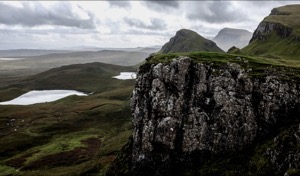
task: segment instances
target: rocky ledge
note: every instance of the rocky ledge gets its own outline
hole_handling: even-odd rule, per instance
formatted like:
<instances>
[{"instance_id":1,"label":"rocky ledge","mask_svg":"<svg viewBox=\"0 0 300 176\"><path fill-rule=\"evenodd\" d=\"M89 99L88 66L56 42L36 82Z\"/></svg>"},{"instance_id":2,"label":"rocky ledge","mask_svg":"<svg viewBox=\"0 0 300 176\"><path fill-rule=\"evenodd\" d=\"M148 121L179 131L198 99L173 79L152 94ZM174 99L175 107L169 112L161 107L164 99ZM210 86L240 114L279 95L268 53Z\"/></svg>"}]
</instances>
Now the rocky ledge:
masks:
<instances>
[{"instance_id":1,"label":"rocky ledge","mask_svg":"<svg viewBox=\"0 0 300 176\"><path fill-rule=\"evenodd\" d=\"M188 57L178 57L167 63L159 63L147 64L140 68L131 100L131 106L133 114L133 137L127 148L122 150L127 151L126 158L119 157L107 175L210 175L291 175L299 173L300 154L299 150L300 142L300 128L299 124L300 106L300 91L298 81L294 80L285 80L270 71L266 75L259 77L251 77L252 67L246 68L237 63L224 63L220 65L197 62ZM118 168L123 167L126 159L128 169L122 173L117 172Z\"/></svg>"}]
</instances>

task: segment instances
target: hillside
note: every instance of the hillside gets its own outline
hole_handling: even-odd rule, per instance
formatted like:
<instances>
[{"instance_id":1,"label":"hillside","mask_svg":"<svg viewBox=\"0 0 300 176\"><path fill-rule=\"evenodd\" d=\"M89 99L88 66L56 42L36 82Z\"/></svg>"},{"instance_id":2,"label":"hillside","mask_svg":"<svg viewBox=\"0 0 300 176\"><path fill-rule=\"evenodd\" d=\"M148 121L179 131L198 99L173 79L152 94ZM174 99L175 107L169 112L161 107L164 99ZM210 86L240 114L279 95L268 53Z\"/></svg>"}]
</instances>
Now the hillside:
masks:
<instances>
[{"instance_id":1,"label":"hillside","mask_svg":"<svg viewBox=\"0 0 300 176\"><path fill-rule=\"evenodd\" d=\"M170 39L170 41L165 44L159 52L160 53L174 53L193 52L199 51L216 52L223 52L213 41L206 39L197 33L191 30L186 29L182 29L178 31L177 31L175 36Z\"/></svg>"},{"instance_id":2,"label":"hillside","mask_svg":"<svg viewBox=\"0 0 300 176\"><path fill-rule=\"evenodd\" d=\"M114 160L116 154L126 142L131 133L131 113L129 107L129 100L135 81L136 80L118 80L111 77L118 75L120 71L135 71L130 67L118 66L100 63L91 63L71 65L55 68L23 80L18 84L8 86L5 88L0 89L0 101L9 100L18 96L30 90L39 89L68 89L79 90L93 93L88 96L70 96L54 102L23 106L7 105L0 105L0 176L8 175L35 176L39 175L50 176L54 173L58 176L75 175L103 175L107 169L108 165Z\"/></svg>"},{"instance_id":3,"label":"hillside","mask_svg":"<svg viewBox=\"0 0 300 176\"><path fill-rule=\"evenodd\" d=\"M233 46L240 48L242 48L248 45L250 40L252 36L252 33L246 30L240 29L226 28L222 28L214 38L213 40L222 50L226 51Z\"/></svg>"},{"instance_id":4,"label":"hillside","mask_svg":"<svg viewBox=\"0 0 300 176\"><path fill-rule=\"evenodd\" d=\"M282 7L274 8L269 16L265 17L263 21L259 25L255 31L249 45L242 49L243 52L254 55L260 55L270 57L277 59L295 59L297 60L300 54L300 20L300 5L288 5Z\"/></svg>"},{"instance_id":5,"label":"hillside","mask_svg":"<svg viewBox=\"0 0 300 176\"><path fill-rule=\"evenodd\" d=\"M67 53L53 53L45 55L38 56L34 56L26 57L26 59L20 60L0 60L0 87L2 87L14 83L18 82L23 79L27 77L50 69L58 67L63 66L74 64L81 64L97 62L125 66L131 66L139 64L154 51L153 49L141 48L140 51L118 51L114 50L90 51L86 51Z\"/></svg>"}]
</instances>

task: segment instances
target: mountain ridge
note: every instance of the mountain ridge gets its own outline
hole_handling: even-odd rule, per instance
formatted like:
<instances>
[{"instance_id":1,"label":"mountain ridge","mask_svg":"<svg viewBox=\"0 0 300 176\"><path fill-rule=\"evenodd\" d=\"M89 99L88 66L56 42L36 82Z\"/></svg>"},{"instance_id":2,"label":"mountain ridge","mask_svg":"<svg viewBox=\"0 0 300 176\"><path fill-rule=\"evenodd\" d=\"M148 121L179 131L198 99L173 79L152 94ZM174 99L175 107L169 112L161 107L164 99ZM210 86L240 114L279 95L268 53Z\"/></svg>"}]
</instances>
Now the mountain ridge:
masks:
<instances>
[{"instance_id":1,"label":"mountain ridge","mask_svg":"<svg viewBox=\"0 0 300 176\"><path fill-rule=\"evenodd\" d=\"M160 53L175 53L203 51L212 52L225 52L219 48L214 42L203 37L194 31L187 29L182 29L178 31L177 31L175 35L171 38L169 42L168 42L164 45L163 46L159 52Z\"/></svg>"},{"instance_id":2,"label":"mountain ridge","mask_svg":"<svg viewBox=\"0 0 300 176\"><path fill-rule=\"evenodd\" d=\"M242 49L242 51L248 54L266 56L283 58L284 59L297 59L300 54L300 18L300 5L289 5L275 8L271 11L270 15L264 18L260 23L257 28L254 32L249 44L249 45Z\"/></svg>"}]
</instances>

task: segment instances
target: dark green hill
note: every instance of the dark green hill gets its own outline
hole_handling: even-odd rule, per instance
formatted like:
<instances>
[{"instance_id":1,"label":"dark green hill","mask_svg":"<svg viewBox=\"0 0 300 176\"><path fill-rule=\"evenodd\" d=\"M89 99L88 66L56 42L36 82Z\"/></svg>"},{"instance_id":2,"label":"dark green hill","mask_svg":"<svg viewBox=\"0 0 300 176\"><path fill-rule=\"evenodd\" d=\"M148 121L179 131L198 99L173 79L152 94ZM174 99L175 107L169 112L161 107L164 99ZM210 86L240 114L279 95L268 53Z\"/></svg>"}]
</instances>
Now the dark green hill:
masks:
<instances>
[{"instance_id":1,"label":"dark green hill","mask_svg":"<svg viewBox=\"0 0 300 176\"><path fill-rule=\"evenodd\" d=\"M271 57L276 58L293 59L297 59L300 55L300 5L288 5L282 7L274 8L269 16L265 17L263 21L259 25L255 31L253 35L249 45L242 49L245 53L255 55L259 55Z\"/></svg>"},{"instance_id":2,"label":"dark green hill","mask_svg":"<svg viewBox=\"0 0 300 176\"><path fill-rule=\"evenodd\" d=\"M175 36L170 39L170 41L165 44L160 51L160 53L174 53L193 52L201 51L214 52L223 52L216 44L216 43L203 37L197 33L191 30L186 29L182 29L178 31L177 31Z\"/></svg>"},{"instance_id":3,"label":"dark green hill","mask_svg":"<svg viewBox=\"0 0 300 176\"><path fill-rule=\"evenodd\" d=\"M51 69L47 71L37 74L26 79L14 86L24 89L32 90L37 89L73 89L88 92L102 91L104 90L110 89L113 87L117 87L124 83L124 82L112 78L112 76L117 76L121 72L131 71L135 71L134 67L129 67L113 65L95 62L96 63L79 64L69 65Z\"/></svg>"}]
</instances>

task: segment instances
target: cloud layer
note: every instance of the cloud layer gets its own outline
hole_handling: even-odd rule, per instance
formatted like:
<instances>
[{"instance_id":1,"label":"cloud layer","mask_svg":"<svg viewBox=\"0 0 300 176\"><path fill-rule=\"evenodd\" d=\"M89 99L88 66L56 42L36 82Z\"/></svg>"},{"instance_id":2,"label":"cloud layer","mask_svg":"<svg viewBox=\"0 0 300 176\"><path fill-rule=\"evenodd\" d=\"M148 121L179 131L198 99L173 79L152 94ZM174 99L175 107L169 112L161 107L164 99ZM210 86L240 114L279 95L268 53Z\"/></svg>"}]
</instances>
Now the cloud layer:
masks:
<instances>
[{"instance_id":1,"label":"cloud layer","mask_svg":"<svg viewBox=\"0 0 300 176\"><path fill-rule=\"evenodd\" d=\"M96 27L94 23L94 17L92 13L86 11L87 19L83 19L77 14L76 14L75 10L83 10L78 7L77 8L68 3L63 2L59 4L54 5L50 8L45 6L40 3L36 2L37 3L23 2L20 7L16 7L5 4L0 2L0 24L11 25L19 25L27 27L31 27L45 25L63 26L70 27L75 27L85 29L92 29Z\"/></svg>"},{"instance_id":2,"label":"cloud layer","mask_svg":"<svg viewBox=\"0 0 300 176\"><path fill-rule=\"evenodd\" d=\"M288 4L299 4L300 1L190 1L165 1L150 0L146 1L62 1L58 2L46 1L14 1L10 2L0 1L0 49L19 48L45 48L66 47L86 45L87 46L110 47L134 47L141 46L162 45L166 42L181 28L186 28L194 30L205 37L214 37L223 27L238 28L253 31L262 19L269 14L272 8Z\"/></svg>"}]
</instances>

